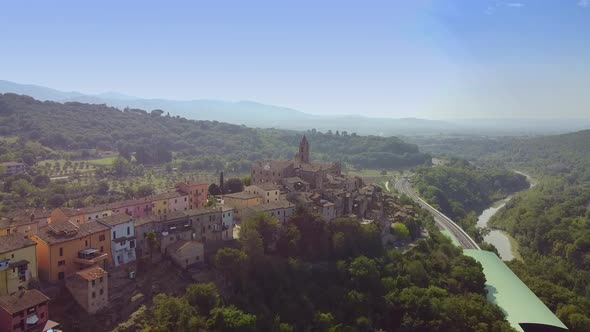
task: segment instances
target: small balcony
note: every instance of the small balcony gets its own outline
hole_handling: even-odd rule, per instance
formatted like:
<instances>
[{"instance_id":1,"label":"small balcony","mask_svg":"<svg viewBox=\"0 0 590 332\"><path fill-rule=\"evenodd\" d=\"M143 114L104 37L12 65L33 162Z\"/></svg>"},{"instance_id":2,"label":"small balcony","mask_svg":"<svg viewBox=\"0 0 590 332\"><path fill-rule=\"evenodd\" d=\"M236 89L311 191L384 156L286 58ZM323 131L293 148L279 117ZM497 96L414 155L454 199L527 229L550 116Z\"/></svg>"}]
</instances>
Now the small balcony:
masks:
<instances>
[{"instance_id":1,"label":"small balcony","mask_svg":"<svg viewBox=\"0 0 590 332\"><path fill-rule=\"evenodd\" d=\"M98 263L107 259L109 254L103 253L96 249L90 248L92 249L85 249L78 252L78 257L73 260L77 263L88 266L92 266Z\"/></svg>"},{"instance_id":2,"label":"small balcony","mask_svg":"<svg viewBox=\"0 0 590 332\"><path fill-rule=\"evenodd\" d=\"M9 260L11 259L1 259L0 262L0 271L3 271L8 269L11 261Z\"/></svg>"},{"instance_id":3,"label":"small balcony","mask_svg":"<svg viewBox=\"0 0 590 332\"><path fill-rule=\"evenodd\" d=\"M7 271L7 278L11 280L19 279L20 282L26 282L30 277L28 270L28 266L30 262L26 260L19 260L17 261L10 261Z\"/></svg>"}]
</instances>

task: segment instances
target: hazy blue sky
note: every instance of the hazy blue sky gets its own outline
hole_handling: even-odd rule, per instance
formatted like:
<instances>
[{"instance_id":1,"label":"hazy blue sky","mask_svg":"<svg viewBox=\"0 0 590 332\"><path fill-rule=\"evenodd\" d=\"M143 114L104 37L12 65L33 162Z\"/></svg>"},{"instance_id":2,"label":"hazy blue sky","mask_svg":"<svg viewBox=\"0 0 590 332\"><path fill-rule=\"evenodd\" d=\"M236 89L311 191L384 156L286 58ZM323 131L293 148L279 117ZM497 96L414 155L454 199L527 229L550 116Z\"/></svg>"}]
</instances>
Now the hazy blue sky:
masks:
<instances>
[{"instance_id":1,"label":"hazy blue sky","mask_svg":"<svg viewBox=\"0 0 590 332\"><path fill-rule=\"evenodd\" d=\"M451 118L456 117L590 117L590 0L557 0L501 1L479 0L429 1L414 0L400 1L222 1L192 2L102 1L4 1L0 6L0 79L90 93L113 91L149 98L249 100L289 107L312 113L352 113L397 117Z\"/></svg>"}]
</instances>

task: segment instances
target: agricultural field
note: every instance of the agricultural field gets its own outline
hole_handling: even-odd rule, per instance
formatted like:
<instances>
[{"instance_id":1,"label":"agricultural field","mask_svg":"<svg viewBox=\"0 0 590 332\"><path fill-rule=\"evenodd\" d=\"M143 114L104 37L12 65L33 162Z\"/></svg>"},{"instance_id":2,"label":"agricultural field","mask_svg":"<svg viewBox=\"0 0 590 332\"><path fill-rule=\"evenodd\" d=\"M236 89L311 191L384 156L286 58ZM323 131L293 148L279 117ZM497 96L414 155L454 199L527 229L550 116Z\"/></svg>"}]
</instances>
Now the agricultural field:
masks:
<instances>
[{"instance_id":1,"label":"agricultural field","mask_svg":"<svg viewBox=\"0 0 590 332\"><path fill-rule=\"evenodd\" d=\"M403 170L397 169L387 170L365 169L357 170L359 169L351 169L342 171L346 174L352 176L358 176L362 178L366 183L373 183L379 185L384 188L386 188L385 183L388 181L392 183L403 174Z\"/></svg>"},{"instance_id":2,"label":"agricultural field","mask_svg":"<svg viewBox=\"0 0 590 332\"><path fill-rule=\"evenodd\" d=\"M171 188L173 188L176 183L183 181L191 181L211 183L219 183L219 174L212 171L200 171L186 172L174 171L167 174L165 170L153 172L149 169L143 177L128 177L124 179L109 179L108 182L110 190L122 191L126 188L130 188L137 189L139 186L147 184L153 186L155 192L157 193L166 191ZM242 177L247 174L231 173L225 173L224 176L226 180L233 177Z\"/></svg>"},{"instance_id":3,"label":"agricultural field","mask_svg":"<svg viewBox=\"0 0 590 332\"><path fill-rule=\"evenodd\" d=\"M217 183L219 180L219 174L213 171L196 171L186 172L175 170L169 172L164 168L151 168L146 170L144 176L130 176L122 178L118 178L110 176L99 180L94 174L90 175L86 173L80 176L67 178L68 185L75 186L83 186L95 183L101 181L105 181L108 183L110 190L122 192L127 188L135 190L142 185L151 185L156 193L163 192L173 188L176 183L183 181L194 181L210 183ZM227 179L234 177L242 177L248 174L232 173L225 173L224 176Z\"/></svg>"},{"instance_id":4,"label":"agricultural field","mask_svg":"<svg viewBox=\"0 0 590 332\"><path fill-rule=\"evenodd\" d=\"M113 162L117 157L115 156L111 156L113 157L107 157L87 160L85 161L91 165L98 166L111 166Z\"/></svg>"},{"instance_id":5,"label":"agricultural field","mask_svg":"<svg viewBox=\"0 0 590 332\"><path fill-rule=\"evenodd\" d=\"M94 173L96 170L96 164L91 164L89 160L80 160L75 161L62 159L56 160L46 160L39 162L36 166L37 170L42 174L49 176L51 178L69 176L80 176L86 173Z\"/></svg>"},{"instance_id":6,"label":"agricultural field","mask_svg":"<svg viewBox=\"0 0 590 332\"><path fill-rule=\"evenodd\" d=\"M18 136L0 136L0 142L8 144L13 144L17 142L18 138Z\"/></svg>"},{"instance_id":7,"label":"agricultural field","mask_svg":"<svg viewBox=\"0 0 590 332\"><path fill-rule=\"evenodd\" d=\"M64 159L50 160L45 160L38 163L36 167L41 173L52 178L70 176L74 176L78 177L88 175L92 175L96 171L98 167L110 167L115 159L117 157L106 157L102 158L83 160L68 160ZM85 174L90 173L92 174Z\"/></svg>"}]
</instances>

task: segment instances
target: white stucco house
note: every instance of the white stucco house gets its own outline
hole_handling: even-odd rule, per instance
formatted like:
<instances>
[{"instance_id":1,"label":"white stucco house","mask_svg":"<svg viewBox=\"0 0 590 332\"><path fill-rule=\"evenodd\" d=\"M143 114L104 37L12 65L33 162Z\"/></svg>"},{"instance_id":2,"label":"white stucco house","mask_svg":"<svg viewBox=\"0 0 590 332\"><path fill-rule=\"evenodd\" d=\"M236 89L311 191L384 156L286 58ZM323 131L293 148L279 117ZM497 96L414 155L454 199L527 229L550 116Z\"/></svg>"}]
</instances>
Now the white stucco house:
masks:
<instances>
[{"instance_id":1,"label":"white stucco house","mask_svg":"<svg viewBox=\"0 0 590 332\"><path fill-rule=\"evenodd\" d=\"M234 217L235 209L232 207L227 205L222 207L222 240L225 241L234 240L233 234L234 222L235 224Z\"/></svg>"},{"instance_id":2,"label":"white stucco house","mask_svg":"<svg viewBox=\"0 0 590 332\"><path fill-rule=\"evenodd\" d=\"M110 228L111 238L111 247L113 263L116 266L129 263L136 260L136 255L135 250L136 246L136 242L134 220L132 217L126 214L116 214L108 217L98 219L97 221Z\"/></svg>"}]
</instances>

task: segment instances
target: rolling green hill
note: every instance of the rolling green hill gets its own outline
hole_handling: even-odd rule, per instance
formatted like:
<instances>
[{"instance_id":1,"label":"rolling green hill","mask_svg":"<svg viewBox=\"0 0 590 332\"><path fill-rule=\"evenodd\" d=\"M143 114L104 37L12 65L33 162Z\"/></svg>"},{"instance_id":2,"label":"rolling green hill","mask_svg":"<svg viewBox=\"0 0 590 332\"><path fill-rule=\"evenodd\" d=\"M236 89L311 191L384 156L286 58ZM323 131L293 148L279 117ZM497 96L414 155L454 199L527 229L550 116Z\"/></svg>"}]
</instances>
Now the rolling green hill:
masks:
<instances>
[{"instance_id":1,"label":"rolling green hill","mask_svg":"<svg viewBox=\"0 0 590 332\"><path fill-rule=\"evenodd\" d=\"M201 160L205 158L216 158L222 162L222 168L231 163L234 168L248 168L251 161L266 158L292 158L303 133L291 131L268 129L256 129L214 121L199 121L170 116L159 110L147 111L127 108L122 110L104 105L86 104L75 102L61 103L46 101L39 101L27 96L11 94L0 94L0 136L17 136L26 140L37 141L50 148L65 150L81 150L95 148L120 151L124 155L133 152L145 157L138 161L145 163L160 163L169 161L171 151L179 158L190 160ZM311 145L312 159L339 160L353 165L369 168L392 168L422 164L430 160L428 155L420 153L416 145L406 143L395 137L361 136L348 132L323 133L313 130L306 132Z\"/></svg>"}]
</instances>

